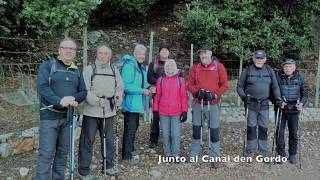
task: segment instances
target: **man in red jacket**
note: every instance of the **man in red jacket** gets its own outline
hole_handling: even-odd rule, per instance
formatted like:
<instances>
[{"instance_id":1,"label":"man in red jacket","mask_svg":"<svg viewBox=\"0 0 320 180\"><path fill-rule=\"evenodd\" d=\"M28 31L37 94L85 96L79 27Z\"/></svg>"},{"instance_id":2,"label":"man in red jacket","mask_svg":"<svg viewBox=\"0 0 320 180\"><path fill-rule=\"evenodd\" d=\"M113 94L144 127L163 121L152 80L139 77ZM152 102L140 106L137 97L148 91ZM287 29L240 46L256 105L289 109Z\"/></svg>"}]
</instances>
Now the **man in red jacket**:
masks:
<instances>
[{"instance_id":1,"label":"man in red jacket","mask_svg":"<svg viewBox=\"0 0 320 180\"><path fill-rule=\"evenodd\" d=\"M219 138L220 110L219 108L220 98L228 89L228 84L227 73L225 68L223 64L214 56L212 56L212 52L207 45L203 45L198 53L200 59L199 63L194 65L191 70L188 81L188 89L193 95L193 107L192 105L193 112L192 116L193 122L193 136L191 148L191 157L194 157L200 154L201 148L201 143L202 129L204 122L202 118L201 112L209 112L207 116L209 120L209 135L210 140L208 140L209 144L209 156L215 159L220 156L220 142ZM218 168L218 162L212 162L211 165L212 168Z\"/></svg>"}]
</instances>

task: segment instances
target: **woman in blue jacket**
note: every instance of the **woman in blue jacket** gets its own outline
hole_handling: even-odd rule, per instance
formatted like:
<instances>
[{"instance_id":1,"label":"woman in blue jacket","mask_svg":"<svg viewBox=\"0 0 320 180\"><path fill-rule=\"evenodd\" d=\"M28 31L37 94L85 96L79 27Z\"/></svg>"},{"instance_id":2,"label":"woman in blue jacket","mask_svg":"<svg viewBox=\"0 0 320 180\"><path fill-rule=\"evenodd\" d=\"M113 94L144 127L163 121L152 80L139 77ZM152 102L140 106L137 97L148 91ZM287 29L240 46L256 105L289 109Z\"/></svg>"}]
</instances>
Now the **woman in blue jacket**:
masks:
<instances>
[{"instance_id":1,"label":"woman in blue jacket","mask_svg":"<svg viewBox=\"0 0 320 180\"><path fill-rule=\"evenodd\" d=\"M124 85L124 91L125 97L122 106L124 113L124 130L122 152L122 159L130 161L132 165L136 165L139 163L137 159L132 159L132 153L134 150L134 145L135 135L139 125L139 114L144 113L146 102L146 97L152 92L148 89L149 85L147 81L147 77L146 70L143 64L146 56L146 52L147 48L141 44L135 46L133 56L125 55L122 59L124 62L121 73Z\"/></svg>"}]
</instances>

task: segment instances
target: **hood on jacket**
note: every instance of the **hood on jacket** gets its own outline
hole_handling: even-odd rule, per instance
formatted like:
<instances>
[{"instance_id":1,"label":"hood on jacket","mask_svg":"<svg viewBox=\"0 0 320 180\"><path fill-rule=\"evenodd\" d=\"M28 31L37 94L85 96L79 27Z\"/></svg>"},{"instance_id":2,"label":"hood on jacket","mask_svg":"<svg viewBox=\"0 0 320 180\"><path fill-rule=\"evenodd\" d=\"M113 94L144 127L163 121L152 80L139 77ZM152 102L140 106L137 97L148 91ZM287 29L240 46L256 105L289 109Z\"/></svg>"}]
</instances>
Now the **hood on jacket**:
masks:
<instances>
[{"instance_id":1,"label":"hood on jacket","mask_svg":"<svg viewBox=\"0 0 320 180\"><path fill-rule=\"evenodd\" d=\"M165 62L164 67L164 71L167 77L168 76L170 77L176 75L180 72L179 71L177 67L177 65L175 61L176 60L170 59L169 59ZM173 66L173 70L171 71L169 71L168 66L169 65L172 64Z\"/></svg>"}]
</instances>

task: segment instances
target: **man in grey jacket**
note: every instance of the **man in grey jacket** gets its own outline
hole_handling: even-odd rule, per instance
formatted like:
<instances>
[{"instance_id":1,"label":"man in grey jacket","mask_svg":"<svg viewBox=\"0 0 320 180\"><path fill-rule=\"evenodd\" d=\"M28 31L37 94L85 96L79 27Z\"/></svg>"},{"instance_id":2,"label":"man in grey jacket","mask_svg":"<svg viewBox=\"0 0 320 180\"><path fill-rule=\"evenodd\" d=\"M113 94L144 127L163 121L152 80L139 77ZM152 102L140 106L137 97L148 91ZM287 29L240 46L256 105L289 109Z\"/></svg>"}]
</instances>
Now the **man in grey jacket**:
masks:
<instances>
[{"instance_id":1,"label":"man in grey jacket","mask_svg":"<svg viewBox=\"0 0 320 180\"><path fill-rule=\"evenodd\" d=\"M254 52L253 59L253 64L251 64L241 73L240 78L237 84L237 91L239 95L244 102L246 107L248 108L247 131L247 135L246 154L248 157L252 157L256 151L257 147L263 157L269 155L267 143L268 134L269 112L269 99L271 93L275 97L276 103L280 106L282 106L279 87L276 78L275 74L271 67L266 64L266 54L264 50L258 50ZM258 129L258 139L257 136L257 127Z\"/></svg>"},{"instance_id":2,"label":"man in grey jacket","mask_svg":"<svg viewBox=\"0 0 320 180\"><path fill-rule=\"evenodd\" d=\"M84 106L82 127L80 139L79 152L79 165L78 170L80 178L87 179L90 177L90 166L92 158L92 151L96 133L99 130L101 141L101 150L102 158L106 160L106 174L112 176L116 175L118 170L114 168L113 160L114 154L114 148L113 127L114 117L116 114L116 106L120 106L122 102L123 90L123 83L119 71L115 68L111 66L110 61L112 54L111 49L104 45L97 46L97 58L95 63L85 68L83 73L84 79L88 92ZM104 142L106 146L106 158L103 154ZM103 134L106 133L106 139L103 143ZM102 169L104 168L102 164Z\"/></svg>"}]
</instances>

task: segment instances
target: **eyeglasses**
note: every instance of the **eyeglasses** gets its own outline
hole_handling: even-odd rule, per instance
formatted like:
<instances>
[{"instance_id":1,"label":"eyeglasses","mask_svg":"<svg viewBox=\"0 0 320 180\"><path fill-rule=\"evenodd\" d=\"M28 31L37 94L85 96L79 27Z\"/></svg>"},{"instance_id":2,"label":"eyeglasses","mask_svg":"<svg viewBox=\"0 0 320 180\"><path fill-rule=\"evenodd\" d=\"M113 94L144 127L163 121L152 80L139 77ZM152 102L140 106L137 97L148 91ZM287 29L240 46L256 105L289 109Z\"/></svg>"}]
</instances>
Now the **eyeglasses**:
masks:
<instances>
[{"instance_id":1,"label":"eyeglasses","mask_svg":"<svg viewBox=\"0 0 320 180\"><path fill-rule=\"evenodd\" d=\"M69 47L65 47L61 46L60 48L64 50L68 50L75 51L76 49L77 48Z\"/></svg>"}]
</instances>

